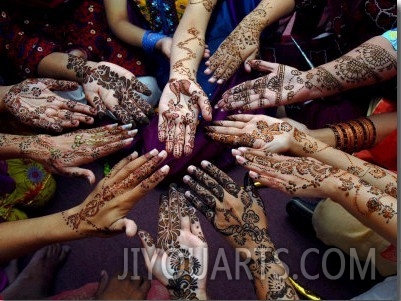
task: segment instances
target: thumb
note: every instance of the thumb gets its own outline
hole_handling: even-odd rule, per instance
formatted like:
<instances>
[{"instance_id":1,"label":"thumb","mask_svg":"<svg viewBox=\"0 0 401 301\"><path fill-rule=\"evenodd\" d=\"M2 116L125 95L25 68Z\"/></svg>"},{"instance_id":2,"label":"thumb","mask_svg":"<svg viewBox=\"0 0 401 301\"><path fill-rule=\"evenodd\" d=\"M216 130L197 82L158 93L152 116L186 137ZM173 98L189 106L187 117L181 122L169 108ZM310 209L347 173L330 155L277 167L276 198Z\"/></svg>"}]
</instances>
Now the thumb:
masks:
<instances>
[{"instance_id":1,"label":"thumb","mask_svg":"<svg viewBox=\"0 0 401 301\"><path fill-rule=\"evenodd\" d=\"M78 167L65 167L67 168L63 168L56 171L59 174L69 176L77 176L81 177L86 178L91 185L94 184L96 179L94 174L91 170Z\"/></svg>"},{"instance_id":2,"label":"thumb","mask_svg":"<svg viewBox=\"0 0 401 301\"><path fill-rule=\"evenodd\" d=\"M128 237L132 237L136 235L138 227L137 227L136 223L132 220L124 217L124 218L119 219L111 225L110 230L115 231L124 231L125 229L125 232Z\"/></svg>"},{"instance_id":3,"label":"thumb","mask_svg":"<svg viewBox=\"0 0 401 301\"><path fill-rule=\"evenodd\" d=\"M275 63L273 63L261 60L249 60L248 62L252 69L259 71L266 72L272 72L278 69L279 64Z\"/></svg>"},{"instance_id":4,"label":"thumb","mask_svg":"<svg viewBox=\"0 0 401 301\"><path fill-rule=\"evenodd\" d=\"M139 230L138 233L140 239L143 247L145 250L147 257L148 258L145 258L146 265L149 266L148 263L150 263L152 258L155 253L156 248L155 245L154 241L151 235L147 232L143 230ZM145 256L144 252L143 255Z\"/></svg>"},{"instance_id":5,"label":"thumb","mask_svg":"<svg viewBox=\"0 0 401 301\"><path fill-rule=\"evenodd\" d=\"M253 61L258 57L259 53L258 55L258 50L256 50L252 52L245 61L244 64L244 68L246 72L251 72L252 70L251 64L248 62Z\"/></svg>"},{"instance_id":6,"label":"thumb","mask_svg":"<svg viewBox=\"0 0 401 301\"><path fill-rule=\"evenodd\" d=\"M198 104L201 110L202 117L207 121L211 121L212 119L212 108L210 104L209 99L205 96L199 97Z\"/></svg>"}]
</instances>

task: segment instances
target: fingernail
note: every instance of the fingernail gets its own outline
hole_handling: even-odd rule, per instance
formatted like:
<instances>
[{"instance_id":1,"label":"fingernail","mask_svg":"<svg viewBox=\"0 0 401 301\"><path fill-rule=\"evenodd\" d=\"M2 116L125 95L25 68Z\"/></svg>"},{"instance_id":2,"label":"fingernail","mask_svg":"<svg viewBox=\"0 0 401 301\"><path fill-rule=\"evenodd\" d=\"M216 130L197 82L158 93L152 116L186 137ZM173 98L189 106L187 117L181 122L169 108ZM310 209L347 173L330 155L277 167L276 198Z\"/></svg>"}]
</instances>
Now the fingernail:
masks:
<instances>
[{"instance_id":1,"label":"fingernail","mask_svg":"<svg viewBox=\"0 0 401 301\"><path fill-rule=\"evenodd\" d=\"M136 135L138 133L138 129L134 129L136 130L130 130L128 133L128 135Z\"/></svg>"},{"instance_id":2,"label":"fingernail","mask_svg":"<svg viewBox=\"0 0 401 301\"><path fill-rule=\"evenodd\" d=\"M131 138L124 139L123 142L126 143L131 143L133 140L132 136Z\"/></svg>"},{"instance_id":3,"label":"fingernail","mask_svg":"<svg viewBox=\"0 0 401 301\"><path fill-rule=\"evenodd\" d=\"M149 153L151 156L155 156L160 152L156 149L151 150Z\"/></svg>"},{"instance_id":4,"label":"fingernail","mask_svg":"<svg viewBox=\"0 0 401 301\"><path fill-rule=\"evenodd\" d=\"M191 165L186 169L191 173L195 170L195 166Z\"/></svg>"},{"instance_id":5,"label":"fingernail","mask_svg":"<svg viewBox=\"0 0 401 301\"><path fill-rule=\"evenodd\" d=\"M241 164L245 163L246 161L246 159L241 156L237 155L236 158L237 162Z\"/></svg>"},{"instance_id":6,"label":"fingernail","mask_svg":"<svg viewBox=\"0 0 401 301\"><path fill-rule=\"evenodd\" d=\"M132 127L132 123L130 123L128 124L122 125L121 128L127 130L131 128Z\"/></svg>"},{"instance_id":7,"label":"fingernail","mask_svg":"<svg viewBox=\"0 0 401 301\"><path fill-rule=\"evenodd\" d=\"M188 183L190 180L191 179L190 176L186 175L183 177L183 181L186 183Z\"/></svg>"},{"instance_id":8,"label":"fingernail","mask_svg":"<svg viewBox=\"0 0 401 301\"><path fill-rule=\"evenodd\" d=\"M162 158L163 157L167 156L167 152L164 150L163 150L157 155Z\"/></svg>"},{"instance_id":9,"label":"fingernail","mask_svg":"<svg viewBox=\"0 0 401 301\"><path fill-rule=\"evenodd\" d=\"M159 170L164 173L168 173L168 172L170 168L168 165L165 165Z\"/></svg>"},{"instance_id":10,"label":"fingernail","mask_svg":"<svg viewBox=\"0 0 401 301\"><path fill-rule=\"evenodd\" d=\"M237 149L241 152L247 152L247 148L245 147L240 147Z\"/></svg>"},{"instance_id":11,"label":"fingernail","mask_svg":"<svg viewBox=\"0 0 401 301\"><path fill-rule=\"evenodd\" d=\"M241 155L243 154L238 150L236 149L232 149L232 155L236 156Z\"/></svg>"},{"instance_id":12,"label":"fingernail","mask_svg":"<svg viewBox=\"0 0 401 301\"><path fill-rule=\"evenodd\" d=\"M258 175L257 173L253 171L249 171L249 175L252 179L256 179L259 177L259 173Z\"/></svg>"},{"instance_id":13,"label":"fingernail","mask_svg":"<svg viewBox=\"0 0 401 301\"><path fill-rule=\"evenodd\" d=\"M204 159L201 163L202 168L203 167L207 167L210 163L209 161L205 160Z\"/></svg>"}]
</instances>

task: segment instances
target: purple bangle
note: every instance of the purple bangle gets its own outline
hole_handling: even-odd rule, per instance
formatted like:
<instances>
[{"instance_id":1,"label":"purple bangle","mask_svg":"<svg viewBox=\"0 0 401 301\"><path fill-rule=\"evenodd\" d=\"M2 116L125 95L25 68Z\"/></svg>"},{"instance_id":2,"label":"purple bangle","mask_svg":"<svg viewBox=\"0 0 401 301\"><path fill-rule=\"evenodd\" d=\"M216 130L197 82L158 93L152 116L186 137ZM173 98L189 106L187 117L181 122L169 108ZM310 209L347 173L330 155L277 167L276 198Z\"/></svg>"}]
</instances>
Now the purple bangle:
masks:
<instances>
[{"instance_id":1,"label":"purple bangle","mask_svg":"<svg viewBox=\"0 0 401 301\"><path fill-rule=\"evenodd\" d=\"M147 30L143 36L142 41L142 47L146 53L150 54L153 53L156 43L161 39L167 37L166 35L160 33L156 33L149 30Z\"/></svg>"}]
</instances>

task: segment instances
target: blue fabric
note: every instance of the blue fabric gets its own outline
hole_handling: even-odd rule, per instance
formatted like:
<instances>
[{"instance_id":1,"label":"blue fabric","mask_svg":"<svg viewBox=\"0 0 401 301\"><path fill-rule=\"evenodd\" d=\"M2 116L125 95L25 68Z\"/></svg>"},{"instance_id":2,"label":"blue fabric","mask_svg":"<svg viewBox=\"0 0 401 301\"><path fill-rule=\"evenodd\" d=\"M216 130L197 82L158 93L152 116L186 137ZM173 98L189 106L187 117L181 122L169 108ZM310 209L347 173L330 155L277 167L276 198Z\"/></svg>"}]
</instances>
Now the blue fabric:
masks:
<instances>
[{"instance_id":1,"label":"blue fabric","mask_svg":"<svg viewBox=\"0 0 401 301\"><path fill-rule=\"evenodd\" d=\"M389 30L385 32L385 33L381 35L388 40L389 40L395 50L397 51L397 28L395 28L390 30Z\"/></svg>"}]
</instances>

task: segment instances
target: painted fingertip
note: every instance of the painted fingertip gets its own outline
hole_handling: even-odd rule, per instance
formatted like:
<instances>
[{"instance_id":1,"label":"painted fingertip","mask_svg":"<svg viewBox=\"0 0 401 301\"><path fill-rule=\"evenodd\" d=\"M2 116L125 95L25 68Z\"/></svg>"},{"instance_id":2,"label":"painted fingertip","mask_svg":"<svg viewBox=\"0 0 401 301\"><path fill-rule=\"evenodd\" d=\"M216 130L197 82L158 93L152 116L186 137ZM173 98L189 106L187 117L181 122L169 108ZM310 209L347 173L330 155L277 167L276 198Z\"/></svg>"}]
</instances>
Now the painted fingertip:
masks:
<instances>
[{"instance_id":1,"label":"painted fingertip","mask_svg":"<svg viewBox=\"0 0 401 301\"><path fill-rule=\"evenodd\" d=\"M139 154L137 153L139 152L135 151L131 154L131 158L135 159L136 158L137 158Z\"/></svg>"},{"instance_id":2,"label":"painted fingertip","mask_svg":"<svg viewBox=\"0 0 401 301\"><path fill-rule=\"evenodd\" d=\"M149 153L151 156L155 156L160 152L156 149L151 150Z\"/></svg>"},{"instance_id":3,"label":"painted fingertip","mask_svg":"<svg viewBox=\"0 0 401 301\"><path fill-rule=\"evenodd\" d=\"M232 151L232 155L236 156L241 155L243 154L237 149L232 149L231 153Z\"/></svg>"},{"instance_id":4,"label":"painted fingertip","mask_svg":"<svg viewBox=\"0 0 401 301\"><path fill-rule=\"evenodd\" d=\"M193 173L195 170L195 166L191 165L187 168L188 172Z\"/></svg>"},{"instance_id":5,"label":"painted fingertip","mask_svg":"<svg viewBox=\"0 0 401 301\"><path fill-rule=\"evenodd\" d=\"M241 164L245 163L246 161L246 159L239 155L237 155L236 158L237 162Z\"/></svg>"},{"instance_id":6,"label":"painted fingertip","mask_svg":"<svg viewBox=\"0 0 401 301\"><path fill-rule=\"evenodd\" d=\"M240 147L237 149L241 152L247 152L247 148L245 147Z\"/></svg>"},{"instance_id":7,"label":"painted fingertip","mask_svg":"<svg viewBox=\"0 0 401 301\"><path fill-rule=\"evenodd\" d=\"M128 135L136 135L138 133L138 129L136 129L128 131Z\"/></svg>"},{"instance_id":8,"label":"painted fingertip","mask_svg":"<svg viewBox=\"0 0 401 301\"><path fill-rule=\"evenodd\" d=\"M126 143L131 143L133 140L132 136L131 138L124 139L123 142Z\"/></svg>"},{"instance_id":9,"label":"painted fingertip","mask_svg":"<svg viewBox=\"0 0 401 301\"><path fill-rule=\"evenodd\" d=\"M162 158L167 156L167 152L164 150L162 150L159 154L158 152L158 157L161 157Z\"/></svg>"},{"instance_id":10,"label":"painted fingertip","mask_svg":"<svg viewBox=\"0 0 401 301\"><path fill-rule=\"evenodd\" d=\"M190 180L191 179L190 176L186 175L183 177L183 181L186 183L188 183Z\"/></svg>"},{"instance_id":11,"label":"painted fingertip","mask_svg":"<svg viewBox=\"0 0 401 301\"><path fill-rule=\"evenodd\" d=\"M223 84L224 82L224 80L223 79L219 79L217 82L217 84Z\"/></svg>"},{"instance_id":12,"label":"painted fingertip","mask_svg":"<svg viewBox=\"0 0 401 301\"><path fill-rule=\"evenodd\" d=\"M127 130L132 128L132 123L127 124L123 125L122 124L121 128Z\"/></svg>"},{"instance_id":13,"label":"painted fingertip","mask_svg":"<svg viewBox=\"0 0 401 301\"><path fill-rule=\"evenodd\" d=\"M258 179L259 178L259 174L253 171L249 171L249 174L250 178L254 179Z\"/></svg>"},{"instance_id":14,"label":"painted fingertip","mask_svg":"<svg viewBox=\"0 0 401 301\"><path fill-rule=\"evenodd\" d=\"M159 170L164 173L168 173L170 169L171 168L167 165L165 165Z\"/></svg>"},{"instance_id":15,"label":"painted fingertip","mask_svg":"<svg viewBox=\"0 0 401 301\"><path fill-rule=\"evenodd\" d=\"M210 163L210 162L206 160L202 160L204 161L201 161L201 166L203 167L207 167Z\"/></svg>"}]
</instances>

